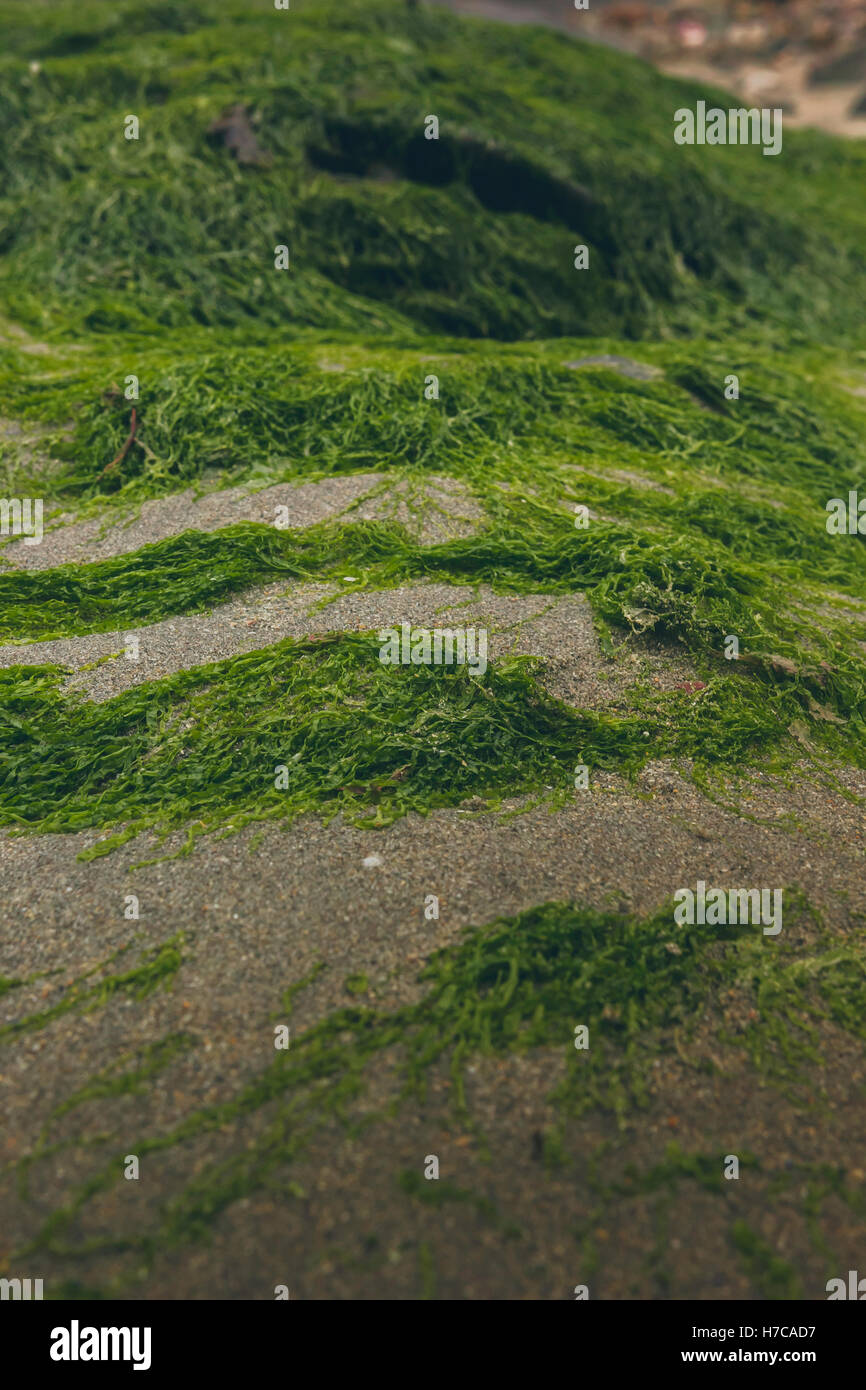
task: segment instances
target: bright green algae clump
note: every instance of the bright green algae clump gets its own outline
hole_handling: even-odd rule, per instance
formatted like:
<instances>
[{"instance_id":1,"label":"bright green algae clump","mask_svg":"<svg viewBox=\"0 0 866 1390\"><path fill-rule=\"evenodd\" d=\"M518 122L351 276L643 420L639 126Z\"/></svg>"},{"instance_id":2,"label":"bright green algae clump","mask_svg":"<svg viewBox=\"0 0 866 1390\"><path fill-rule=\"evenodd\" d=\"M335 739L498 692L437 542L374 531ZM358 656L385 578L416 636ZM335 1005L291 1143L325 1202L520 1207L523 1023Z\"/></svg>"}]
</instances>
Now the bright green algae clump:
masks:
<instances>
[{"instance_id":1,"label":"bright green algae clump","mask_svg":"<svg viewBox=\"0 0 866 1390\"><path fill-rule=\"evenodd\" d=\"M537 663L522 657L490 665L483 677L433 666L404 668L382 665L375 633L295 640L142 685L99 705L60 691L61 671L48 667L18 667L0 673L0 763L5 771L0 796L0 824L50 832L125 824L121 836L99 841L86 855L102 854L143 827L206 829L311 812L330 818L339 812L366 825L384 825L410 810L424 812L480 793L494 800L547 787L556 798L570 792L576 764L635 772L650 757L683 756L705 767L778 749L790 725L815 701L806 683L793 681L768 687L719 673L697 699L684 701L678 692L645 698L638 714L619 717L570 709L545 695L537 682ZM847 744L833 722L818 720L826 748L839 753Z\"/></svg>"},{"instance_id":2,"label":"bright green algae clump","mask_svg":"<svg viewBox=\"0 0 866 1390\"><path fill-rule=\"evenodd\" d=\"M375 634L296 642L288 640L267 649L142 686L100 705L61 695L51 667L17 668L0 676L5 713L0 723L4 777L0 814L3 824L53 831L128 822L127 835L144 824L169 829L188 821L204 828L313 811L329 817L340 811L365 823L386 824L407 811L452 804L478 791L497 797L555 781L560 790L571 784L574 765L585 752L596 766L636 766L647 757L646 741L636 721L575 713L542 696L527 658L489 667L483 678L427 666L402 670L381 665ZM766 727L756 723L752 736L767 735ZM659 718L657 740L666 738Z\"/></svg>"},{"instance_id":3,"label":"bright green algae clump","mask_svg":"<svg viewBox=\"0 0 866 1390\"><path fill-rule=\"evenodd\" d=\"M811 132L786 132L783 156L765 160L759 150L674 147L672 111L707 93L667 79L632 59L530 29L516 46L511 31L397 4L296 4L287 15L229 3L11 6L0 3L8 47L1 61L0 204L0 383L4 415L40 430L51 468L0 431L0 476L6 495L38 494L88 515L194 487L246 480L256 485L372 470L418 490L434 474L460 480L485 517L474 535L424 548L393 524L347 522L293 534L253 525L181 535L118 559L39 572L0 571L0 638L31 639L125 628L207 608L256 583L356 576L369 588L434 578L520 592L586 592L599 622L683 643L710 686L700 701L655 701L640 723L583 718L583 755L631 770L649 753L675 752L730 766L787 738L862 763L865 700L863 538L827 535L825 502L864 484L864 335L859 313L866 263L863 147ZM150 730L199 678L145 688L91 716L61 699L50 672L6 677L13 715L2 728L14 782L3 812L15 823L57 825L105 823L106 813L161 819L156 801L122 782L140 754L135 720L146 705ZM22 758L36 756L36 710L55 745L107 746L92 776L29 791L17 780ZM196 795L176 802L207 823L266 809L261 792L205 761ZM352 780L355 743L347 720L331 779L317 763L299 776L297 809L332 809ZM206 131L233 104L247 107L263 159L243 166ZM435 780L412 762L389 807L436 805ZM265 751L255 732L232 721L226 708L216 721L238 767ZM398 673L413 726L449 684ZM543 784L549 762L526 760L523 743L501 761L516 791ZM638 381L580 359L611 353L632 356L659 374ZM122 383L139 377L135 440L115 466L132 422ZM228 700L244 667L228 661L209 675ZM470 790L505 792L482 757ZM723 661L727 635L737 634L747 669ZM590 246L590 272L574 270L575 244ZM525 686L524 744L538 708ZM440 117L440 141L423 139L427 114ZM355 720L374 718L363 681ZM722 395L730 372L740 375L740 400ZM123 138L128 113L140 119L140 140ZM274 269L275 247L289 247L290 270ZM578 504L593 511L586 531L573 526ZM439 378L439 398L424 396L429 375Z\"/></svg>"}]
</instances>

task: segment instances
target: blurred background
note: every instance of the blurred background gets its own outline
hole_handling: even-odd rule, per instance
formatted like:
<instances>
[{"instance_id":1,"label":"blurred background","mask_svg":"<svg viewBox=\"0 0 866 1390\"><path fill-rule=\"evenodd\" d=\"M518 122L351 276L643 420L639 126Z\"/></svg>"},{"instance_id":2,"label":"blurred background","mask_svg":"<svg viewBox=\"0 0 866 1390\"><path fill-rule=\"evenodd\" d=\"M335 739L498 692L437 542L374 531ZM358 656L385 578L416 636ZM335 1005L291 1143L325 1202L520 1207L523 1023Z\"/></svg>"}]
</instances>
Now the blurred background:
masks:
<instances>
[{"instance_id":1,"label":"blurred background","mask_svg":"<svg viewBox=\"0 0 866 1390\"><path fill-rule=\"evenodd\" d=\"M682 0L590 0L590 9L577 12L571 0L441 0L452 9L517 23L540 23L639 54L666 72L695 78L729 89L755 105L781 106L790 125L810 125L844 135L866 137L866 0L704 0L700 3L686 3Z\"/></svg>"}]
</instances>

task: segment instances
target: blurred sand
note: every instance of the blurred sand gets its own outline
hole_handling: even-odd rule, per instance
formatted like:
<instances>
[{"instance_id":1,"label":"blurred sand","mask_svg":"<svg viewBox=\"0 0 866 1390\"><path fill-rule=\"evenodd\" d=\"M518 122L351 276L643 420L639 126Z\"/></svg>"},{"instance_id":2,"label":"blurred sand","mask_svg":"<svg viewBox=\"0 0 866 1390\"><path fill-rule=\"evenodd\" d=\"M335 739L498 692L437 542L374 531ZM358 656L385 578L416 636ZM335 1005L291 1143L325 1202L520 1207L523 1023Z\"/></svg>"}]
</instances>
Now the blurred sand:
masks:
<instances>
[{"instance_id":1,"label":"blurred sand","mask_svg":"<svg viewBox=\"0 0 866 1390\"><path fill-rule=\"evenodd\" d=\"M679 0L590 0L589 10L578 10L567 0L437 0L456 11L511 23L536 23L637 54L671 75L691 78L730 90L751 104L783 107L788 125L816 127L838 135L866 138L866 0L707 0L692 5Z\"/></svg>"}]
</instances>

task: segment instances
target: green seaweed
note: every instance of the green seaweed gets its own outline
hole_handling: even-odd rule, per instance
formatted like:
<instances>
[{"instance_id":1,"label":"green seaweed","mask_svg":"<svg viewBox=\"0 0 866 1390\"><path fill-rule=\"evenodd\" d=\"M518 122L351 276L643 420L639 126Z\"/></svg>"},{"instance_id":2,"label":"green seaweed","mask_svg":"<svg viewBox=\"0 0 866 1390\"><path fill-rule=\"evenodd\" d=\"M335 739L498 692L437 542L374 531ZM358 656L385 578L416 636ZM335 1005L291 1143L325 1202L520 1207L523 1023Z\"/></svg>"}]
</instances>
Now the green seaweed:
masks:
<instances>
[{"instance_id":1,"label":"green seaweed","mask_svg":"<svg viewBox=\"0 0 866 1390\"><path fill-rule=\"evenodd\" d=\"M744 1221L740 1220L734 1223L731 1234L732 1243L737 1251L749 1276L766 1299L798 1299L802 1297L802 1280L790 1263L775 1253L770 1245Z\"/></svg>"},{"instance_id":2,"label":"green seaweed","mask_svg":"<svg viewBox=\"0 0 866 1390\"><path fill-rule=\"evenodd\" d=\"M196 1041L189 1033L177 1032L142 1047L135 1053L124 1053L53 1107L33 1147L17 1166L19 1194L25 1201L29 1196L29 1173L35 1163L72 1147L98 1147L108 1142L109 1134L97 1133L86 1139L73 1135L50 1143L50 1136L63 1118L87 1103L145 1093L153 1079L196 1045Z\"/></svg>"},{"instance_id":3,"label":"green seaweed","mask_svg":"<svg viewBox=\"0 0 866 1390\"><path fill-rule=\"evenodd\" d=\"M465 932L458 943L435 952L418 977L426 989L418 1001L392 1010L356 1005L338 1008L293 1038L293 1045L227 1099L193 1112L168 1131L142 1138L131 1147L143 1157L241 1126L245 1144L212 1159L166 1200L148 1229L70 1243L78 1217L96 1196L117 1183L120 1166L114 1157L94 1173L46 1220L30 1246L69 1259L102 1251L135 1252L137 1269L148 1266L158 1252L205 1237L219 1214L241 1197L278 1181L286 1166L301 1158L324 1125L335 1123L351 1137L408 1102L424 1106L430 1077L444 1066L451 1073L451 1113L474 1126L464 1091L465 1068L472 1058L546 1050L551 1058L551 1095L561 1143L568 1121L591 1110L609 1114L623 1124L628 1115L650 1103L646 1083L653 1058L674 1049L693 1066L702 1067L701 1053L682 1049L709 1004L731 986L747 990L754 1001L762 997L762 983L778 969L777 955L804 961L806 975L820 979L822 960L859 962L858 995L852 996L850 980L836 990L833 979L802 999L803 1006L817 1021L838 1010L833 999L864 1012L863 947L855 939L842 944L823 928L805 944L768 943L755 926L678 931L668 907L647 920L553 903ZM613 1184L603 1174L597 1184L600 1201L631 1192L662 1193L684 1177L711 1191L724 1189L720 1160L683 1155L674 1147L662 1164L645 1173L629 1170ZM396 1051L399 1061L397 1093L386 1109L371 1109L365 1099L368 1067ZM740 1243L758 1278L782 1277L744 1237ZM825 1179L810 1190L813 1226L825 1196L837 1188ZM788 1012L767 995L761 1004L772 1032L774 1007L784 1025ZM725 1045L762 1063L747 1041L732 1035ZM589 1048L579 1050L573 1046L576 1026L589 1028ZM800 1061L804 1079L815 1067L805 1052ZM766 1079L774 1083L774 1068L765 1068ZM674 932L679 950L669 950ZM251 1136L252 1116L260 1117Z\"/></svg>"},{"instance_id":4,"label":"green seaweed","mask_svg":"<svg viewBox=\"0 0 866 1390\"><path fill-rule=\"evenodd\" d=\"M862 340L862 152L859 145L806 131L786 131L784 159L765 160L757 149L693 149L673 144L673 112L707 89L661 76L631 58L538 29L526 30L518 52L507 30L452 14L373 0L298 0L289 15L231 0L200 0L193 8L121 1L112 8L69 0L31 14L7 0L0 8L6 43L0 74L3 109L0 294L15 319L51 336L156 334L168 326L292 326L293 330L415 335L431 331L508 339L582 334L663 337L712 325L719 332L745 327L788 337ZM212 119L240 99L249 107L269 162L244 167L206 137ZM581 240L591 247L591 273L575 272L573 246ZM431 110L442 119L439 141L424 140L424 119ZM290 246L291 270L274 271L274 246ZM124 119L131 111L140 117L140 139L124 139Z\"/></svg>"},{"instance_id":5,"label":"green seaweed","mask_svg":"<svg viewBox=\"0 0 866 1390\"><path fill-rule=\"evenodd\" d=\"M202 830L236 830L252 820L291 819L311 811L329 820L338 813L361 825L385 826L411 810L423 813L482 793L495 806L504 797L539 791L561 800L571 793L575 765L634 773L651 757L685 755L705 767L779 747L803 697L795 688L764 689L721 676L686 707L678 693L645 698L638 714L618 716L571 709L542 692L537 661L520 656L489 664L484 675L473 676L464 668L384 665L379 659L379 640L373 633L326 635L277 645L135 687L101 704L63 693L59 668L19 667L0 672L0 763L5 773L0 798L0 824L30 831L113 830L82 853L87 858L106 853L146 827L162 834L186 826L188 847ZM740 695L732 716L730 694Z\"/></svg>"},{"instance_id":6,"label":"green seaweed","mask_svg":"<svg viewBox=\"0 0 866 1390\"><path fill-rule=\"evenodd\" d=\"M103 1006L116 995L126 995L135 1000L144 999L156 990L170 986L182 962L180 947L183 937L178 935L152 949L145 950L139 964L125 971L103 974L90 984L96 974L103 971L131 947L122 947L107 960L78 976L66 987L63 997L50 1007L0 1026L0 1042L11 1041L26 1033L40 1030L70 1012L88 1013Z\"/></svg>"},{"instance_id":7,"label":"green seaweed","mask_svg":"<svg viewBox=\"0 0 866 1390\"><path fill-rule=\"evenodd\" d=\"M294 533L251 524L184 534L104 562L22 572L0 556L0 638L11 642L123 630L206 610L261 583L356 580L367 590L432 579L516 593L587 594L605 652L641 651L647 634L680 646L701 682L666 694L636 686L615 714L570 710L545 694L538 663L504 660L477 680L462 672L382 668L372 633L284 643L141 685L99 706L64 691L61 667L20 666L0 672L0 825L30 832L100 830L91 857L143 830L197 832L310 813L376 826L467 798L566 797L575 763L633 775L651 758L690 759L699 780L747 766L866 764L863 537L827 534L826 502L866 486L863 428L866 146L807 131L785 131L785 156L673 145L672 112L708 90L659 75L637 60L532 28L524 33L385 0L295 1L290 16L235 0L70 0L27 6L0 0L0 309L0 490L111 525L147 500L238 483L255 487L373 471L418 499L434 476L457 480L482 513L475 531L428 547L393 522L343 519ZM370 1067L398 1058L396 1106L428 1104L434 1072L450 1074L453 1111L478 1133L463 1082L470 1057L548 1056L554 1120L540 1145L549 1165L568 1163L568 1125L592 1110L621 1127L650 1100L648 1061L670 1051L698 1067L742 1063L801 1109L820 1103L828 1035L865 1041L863 946L814 922L805 941L767 943L756 929L677 933L668 908L645 920L550 904L472 931L427 962L416 1002L393 1011L361 1004L363 976L346 981L358 998L314 1024L234 1093L134 1145L145 1156L237 1132L136 1228L91 1235L85 1219L119 1178L114 1131L91 1131L84 1120L128 1093L138 1095L186 1049L178 1034L127 1055L59 1102L18 1171L24 1190L35 1165L80 1148L91 1170L44 1219L28 1248L73 1261L111 1255L110 1292L143 1276L160 1253L206 1237L228 1207L259 1189L302 1200L284 1172L330 1124L353 1135L379 1118L365 1092ZM664 1252L672 1194L683 1181L729 1195L716 1156L670 1150L663 1161L598 1185L599 1202L644 1194L653 1204L648 1273L662 1295L672 1290ZM171 984L182 961L176 937L121 971L110 960L77 978L50 1007L0 1027L11 1045L68 1014ZM805 1181L803 1207L815 1248L827 1253L820 1217L829 1198L863 1210L838 1170L774 1171L765 1161L757 1173L777 1196ZM740 1216L730 1236L753 1285L768 1297L800 1297L800 1278ZM243 101L266 157L245 167L207 134L214 116ZM722 991L736 1002L707 1055L682 1050ZM484 1221L488 1202L457 1186L418 1183L403 1188L424 1203L462 1201ZM658 374L638 382L582 358L632 356ZM437 1296L434 1242L416 1245L421 1297ZM90 1275L57 1284L70 1297L104 1296ZM424 141L425 113L440 113L440 140ZM574 269L575 243L590 247L590 273ZM127 112L141 119L140 141L122 136ZM739 637L741 662L725 662L727 635ZM571 1045L578 1024L591 1031L587 1053ZM274 247L285 244L292 268L275 270ZM740 376L739 400L722 394L729 373ZM592 1225L578 1233L591 1269ZM573 525L577 505L592 511L585 531ZM287 988L286 1011L310 977ZM3 977L0 997L27 982Z\"/></svg>"}]
</instances>

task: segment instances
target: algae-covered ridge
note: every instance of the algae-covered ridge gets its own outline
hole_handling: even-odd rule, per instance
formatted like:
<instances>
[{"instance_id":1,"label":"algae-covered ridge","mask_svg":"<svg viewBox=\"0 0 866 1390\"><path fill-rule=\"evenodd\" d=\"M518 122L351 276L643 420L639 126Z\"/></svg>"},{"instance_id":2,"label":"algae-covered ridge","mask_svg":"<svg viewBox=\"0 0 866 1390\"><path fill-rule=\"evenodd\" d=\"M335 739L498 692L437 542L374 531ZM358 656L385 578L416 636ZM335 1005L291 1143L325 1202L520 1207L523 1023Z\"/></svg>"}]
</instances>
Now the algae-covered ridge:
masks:
<instances>
[{"instance_id":1,"label":"algae-covered ridge","mask_svg":"<svg viewBox=\"0 0 866 1390\"><path fill-rule=\"evenodd\" d=\"M465 22L432 7L414 15L398 4L299 0L287 17L241 3L70 5L53 6L4 4L3 297L14 320L48 334L125 334L204 324L408 336L426 331L508 340L579 335L662 336L714 324L729 329L762 321L770 343L783 331L798 341L858 334L862 279L861 213L854 190L862 183L863 151L814 133L787 134L784 160L744 159L738 149L718 149L711 164L696 149L672 147L672 112L692 91L628 58L609 54L601 65L592 49L534 29L516 47L508 30ZM249 112L262 157L241 165L207 131L224 108L240 102ZM574 279L572 247L577 233L595 252L602 272ZM296 273L273 277L273 245L287 244ZM424 120L432 112L442 121L439 141L424 139ZM138 141L123 138L129 112L141 121ZM834 237L824 235L824 215L833 216Z\"/></svg>"},{"instance_id":2,"label":"algae-covered ridge","mask_svg":"<svg viewBox=\"0 0 866 1390\"><path fill-rule=\"evenodd\" d=\"M101 562L1 573L2 630L7 639L42 638L138 626L180 613L202 611L257 583L332 578L370 588L426 579L489 584L504 592L587 593L602 633L611 626L681 643L699 663L707 687L700 699L654 698L651 721L664 729L648 743L643 731L622 720L582 751L610 767L609 739L617 743L625 771L654 753L677 753L728 768L789 742L862 764L864 676L862 539L826 531L825 500L855 486L862 466L858 398L845 394L837 360L826 366L813 357L771 367L754 352L745 359L750 387L739 401L705 408L725 374L725 353L717 344L703 347L700 368L690 347L640 348L665 374L651 383L626 379L600 366L576 369L565 364L586 345L540 345L498 353L489 344L442 355L438 401L424 399L425 364L407 351L362 355L342 348L346 371L324 374L307 347L282 381L266 382L267 349L233 350L212 375L201 364L173 365L140 404L149 453L130 463L124 501L190 482L201 483L206 461L193 442L207 435L218 441L223 459L250 460L231 474L264 482L375 468L415 486L428 475L450 475L470 489L485 513L472 535L423 547L393 521L324 523L299 533L246 523L211 533L193 531ZM109 726L117 735L118 756L127 769L138 739L129 740L131 710L141 710L149 757L156 745L152 709L191 690L192 672L112 703L91 717L54 690L49 724L35 732L34 675L14 668L4 675L7 714L2 738L12 776L4 809L16 823L39 823L33 777L22 780L27 807L14 790L41 739L79 746L89 724L93 759L86 776L103 764L107 745L95 747ZM281 693L279 703L266 709L273 738L261 766L273 768L285 742L276 722L278 709L295 731L304 722L294 701L305 677L300 669L287 679L277 670L301 650L290 644L256 658L222 662L206 729L253 752L250 721L259 698ZM70 497L86 494L98 460L114 456L127 425L99 399L58 451L68 452ZM368 689L394 688L389 718L438 718L425 692L450 688L455 673L373 670L355 693L363 703ZM375 662L375 638L330 649L329 676L347 681ZM305 807L333 799L335 766L343 762L348 783L359 784L348 759L320 765L303 755L302 780L321 774L318 794ZM435 783L412 776L392 805L435 805ZM522 746L497 749L496 765L524 787ZM33 381L13 372L17 414L25 415L35 399ZM502 788L498 775L487 779L481 739L472 792ZM72 388L62 371L37 393L40 404ZM726 638L737 635L744 661L725 661ZM228 806L228 786L210 783L210 800ZM593 516L585 530L575 526L575 506L588 506ZM524 685L526 736L535 744L530 726L535 708ZM54 828L85 822L65 820L52 790ZM141 808L110 799L121 821ZM226 413L225 393L253 391ZM397 760L378 771L386 777L408 761ZM466 729L453 727L454 745L464 742ZM165 451L159 470L149 452Z\"/></svg>"},{"instance_id":3,"label":"algae-covered ridge","mask_svg":"<svg viewBox=\"0 0 866 1390\"><path fill-rule=\"evenodd\" d=\"M346 372L323 374L308 357L282 387L237 404L228 427L247 432L225 451L264 481L308 476L308 457L321 470L372 467L419 486L428 472L460 479L483 508L484 519L471 535L425 547L394 522L345 519L294 532L248 523L209 533L192 531L99 563L0 572L1 629L8 641L136 628L176 614L201 612L260 582L326 579L369 589L428 579L491 585L504 592L587 593L600 629L658 635L685 648L698 664L706 687L698 699L653 695L643 722L560 711L559 724L588 732L548 751L547 770L576 749L591 764L632 770L650 755L679 754L728 771L772 751L815 749L862 766L864 718L864 581L862 537L829 535L824 502L856 485L863 456L857 425L863 407L840 386L838 367L750 365L749 395L713 411L701 407L724 376L724 352L714 345L698 371L682 346L651 351L667 370L663 380L634 383L604 369L563 366L573 345L496 355L491 348L442 357L440 400L424 400L424 365L390 352L381 368L348 362ZM54 829L83 824L81 804L67 803L60 759L35 780L27 769L45 743L79 751L78 788L103 786L96 769L131 770L136 756L146 756L167 802L200 813L208 802L235 810L231 789L246 764L252 773L244 804L274 800L264 774L299 754L295 786L306 785L305 810L346 797L346 788L410 768L391 806L436 805L436 777L425 777L401 744L401 731L441 720L433 691L460 706L467 700L495 724L495 706L452 671L375 670L377 646L372 632L365 644L350 637L319 655L293 643L146 686L89 713L61 691L58 672L15 669L3 673L6 823L38 825L44 781ZM151 484L169 486L172 439L189 451L170 484L202 480L183 419L222 410L220 391L250 386L249 357L236 351L200 392L176 364L153 414L162 424L166 461L160 482L143 454L123 492L140 498ZM546 736L531 727L543 695L521 677L522 734L494 749L475 726L470 792L501 792L504 772L527 791L526 756L544 784L538 749ZM195 747L200 791L195 809L152 755L163 739L156 710L180 712L198 683L210 713L185 745ZM301 693L313 668L324 706L342 686L353 688L354 704L333 715L348 741L321 762L300 734L307 718ZM100 405L67 445L75 474L117 451L107 407ZM357 769L348 746L375 715L368 702L375 690L388 702L381 728L396 734L385 766L366 756ZM142 809L142 788L124 802L112 770L112 796L98 799L99 815L134 820ZM215 738L236 749L232 777L210 780L206 747ZM451 723L442 735L456 756L470 727ZM730 634L738 638L742 661L724 659ZM278 428L286 430L279 463L269 455ZM490 675L499 690L515 689L516 676ZM578 505L593 514L585 530L574 525ZM33 397L19 376L20 407ZM259 707L269 736L258 741ZM151 419L145 391L141 420ZM285 814L297 804L283 795Z\"/></svg>"},{"instance_id":4,"label":"algae-covered ridge","mask_svg":"<svg viewBox=\"0 0 866 1390\"><path fill-rule=\"evenodd\" d=\"M243 5L90 6L37 8L0 7L7 39L0 80L7 118L0 140L0 293L9 325L0 348L1 412L23 431L0 436L5 494L45 496L49 516L125 516L147 498L238 481L254 487L372 470L419 490L430 475L454 478L475 498L483 518L473 534L425 548L393 522L328 524L291 534L253 523L209 533L190 531L105 562L0 572L0 635L13 641L135 627L208 608L259 582L353 576L368 589L436 577L514 592L586 592L600 626L671 638L703 663L705 719L684 699L664 708L665 748L730 766L789 741L861 763L863 746L863 538L827 534L825 503L863 485L863 329L856 309L863 270L861 147L812 132L786 132L784 160L761 159L759 150L714 150L711 161L671 144L670 113L690 91L615 53L598 66L590 49L532 29L517 56L503 32L430 9L300 2L288 27ZM30 750L31 675L13 672L2 738L14 768ZM243 103L262 157L242 165L208 130L222 109ZM58 698L52 705L55 728L83 733L79 714ZM14 823L39 823L38 810L12 795ZM625 376L604 363L623 354L646 370ZM590 247L592 273L574 270L574 243ZM627 769L639 752L625 727L617 735ZM733 633L746 661L735 671L723 652ZM428 113L439 116L441 140L423 138ZM426 685L391 673L419 702ZM135 111L140 138L124 138L125 116ZM110 714L120 734L129 709L122 702ZM723 393L731 372L742 384L738 400ZM275 269L275 248L286 246L289 269ZM589 527L575 527L576 507L589 508ZM508 764L522 786L521 753Z\"/></svg>"}]
</instances>

